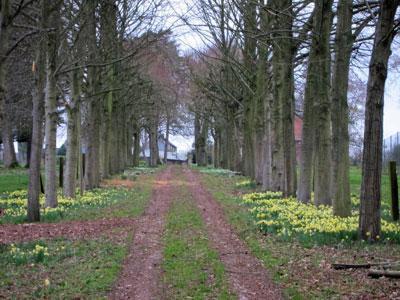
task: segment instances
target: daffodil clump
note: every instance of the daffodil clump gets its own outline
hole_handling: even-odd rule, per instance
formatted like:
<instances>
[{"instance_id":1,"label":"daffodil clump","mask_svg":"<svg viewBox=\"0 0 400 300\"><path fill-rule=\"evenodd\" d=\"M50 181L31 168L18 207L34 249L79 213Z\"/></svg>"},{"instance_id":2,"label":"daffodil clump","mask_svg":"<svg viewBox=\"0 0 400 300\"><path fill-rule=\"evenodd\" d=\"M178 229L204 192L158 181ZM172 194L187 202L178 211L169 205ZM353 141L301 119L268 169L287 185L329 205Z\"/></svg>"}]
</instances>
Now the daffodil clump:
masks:
<instances>
[{"instance_id":1,"label":"daffodil clump","mask_svg":"<svg viewBox=\"0 0 400 300\"><path fill-rule=\"evenodd\" d=\"M315 240L323 243L330 242L341 242L353 240L357 238L358 222L359 216L357 210L353 211L353 215L349 217L338 217L333 215L332 207L328 206L316 206L312 204L305 204L298 201L294 198L283 198L281 193L269 192L264 193L256 193L248 194L243 196L243 202L250 207L250 211L256 220L256 224L265 232L274 233L284 238L289 238L296 237L302 240ZM400 242L400 224L382 220L382 235L381 239Z\"/></svg>"},{"instance_id":2,"label":"daffodil clump","mask_svg":"<svg viewBox=\"0 0 400 300\"><path fill-rule=\"evenodd\" d=\"M245 179L240 181L235 184L236 188L242 189L249 188L254 188L256 185L257 184L253 181L249 179Z\"/></svg>"},{"instance_id":3,"label":"daffodil clump","mask_svg":"<svg viewBox=\"0 0 400 300\"><path fill-rule=\"evenodd\" d=\"M65 198L60 193L58 196L58 207L54 208L44 208L44 195L41 195L40 199L41 211L41 216L48 219L52 219L54 217L62 215L67 212L74 209L79 209L91 207L106 207L111 205L118 201L123 197L128 197L128 191L119 189L97 189L95 190L85 192L83 196L77 195L76 199ZM18 222L22 222L26 215L27 207L27 190L23 191L16 191L0 195L0 208L2 211L2 216L0 216L0 223Z\"/></svg>"},{"instance_id":4,"label":"daffodil clump","mask_svg":"<svg viewBox=\"0 0 400 300\"><path fill-rule=\"evenodd\" d=\"M44 262L49 255L48 248L42 245L38 244L37 244L32 248L34 249L25 249L17 247L15 244L11 244L10 247L9 254L13 262L14 263L18 265L26 263L31 262L39 263Z\"/></svg>"},{"instance_id":5,"label":"daffodil clump","mask_svg":"<svg viewBox=\"0 0 400 300\"><path fill-rule=\"evenodd\" d=\"M236 176L236 173L230 170L226 169L220 169L208 167L198 167L198 169L201 173L213 175L220 176L224 177L224 176L228 177L232 177Z\"/></svg>"}]
</instances>

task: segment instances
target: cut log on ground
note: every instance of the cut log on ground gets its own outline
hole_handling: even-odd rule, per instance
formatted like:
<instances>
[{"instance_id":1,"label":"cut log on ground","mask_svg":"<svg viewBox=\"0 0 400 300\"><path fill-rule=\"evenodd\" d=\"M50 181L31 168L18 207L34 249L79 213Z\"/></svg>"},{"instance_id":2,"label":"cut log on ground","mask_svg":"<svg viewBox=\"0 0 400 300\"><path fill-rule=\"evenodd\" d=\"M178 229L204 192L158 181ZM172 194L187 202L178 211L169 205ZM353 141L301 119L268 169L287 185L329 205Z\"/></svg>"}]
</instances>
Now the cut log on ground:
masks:
<instances>
[{"instance_id":1,"label":"cut log on ground","mask_svg":"<svg viewBox=\"0 0 400 300\"><path fill-rule=\"evenodd\" d=\"M331 265L333 269L337 270L356 269L369 269L374 266L387 266L385 267L393 266L398 264L398 262L384 262L380 263L372 263L356 264L336 263L334 263Z\"/></svg>"},{"instance_id":2,"label":"cut log on ground","mask_svg":"<svg viewBox=\"0 0 400 300\"><path fill-rule=\"evenodd\" d=\"M387 277L392 278L400 278L400 271L386 270L380 270L372 269L368 272L368 276L372 277L373 278Z\"/></svg>"}]
</instances>

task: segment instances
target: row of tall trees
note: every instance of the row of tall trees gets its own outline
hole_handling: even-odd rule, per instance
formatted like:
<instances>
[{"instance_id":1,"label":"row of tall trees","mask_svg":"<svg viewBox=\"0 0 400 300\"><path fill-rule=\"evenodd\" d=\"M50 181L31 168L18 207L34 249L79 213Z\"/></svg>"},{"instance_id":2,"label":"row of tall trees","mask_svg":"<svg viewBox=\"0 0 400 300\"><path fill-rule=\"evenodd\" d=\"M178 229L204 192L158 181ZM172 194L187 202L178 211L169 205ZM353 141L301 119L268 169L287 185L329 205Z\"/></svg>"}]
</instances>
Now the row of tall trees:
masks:
<instances>
[{"instance_id":1,"label":"row of tall trees","mask_svg":"<svg viewBox=\"0 0 400 300\"><path fill-rule=\"evenodd\" d=\"M63 196L74 198L79 187L81 191L99 187L101 180L139 163L141 133L149 136L151 147L150 166L158 163L158 139L163 130L168 145L168 133L178 127L179 119L176 112L179 108L178 99L182 89L183 60L178 54L177 47L172 40L170 31L164 29L163 19L158 14L165 4L162 0L145 1L109 0L35 0L1 0L0 5L0 123L4 148L4 163L7 168L16 164L14 142L17 135L26 135L30 150L28 205L28 221L40 221L40 207L39 203L41 170L44 166L45 207L57 207L56 143L61 122L66 124L66 154ZM8 103L25 118L26 126L22 128L13 116Z\"/></svg>"},{"instance_id":2,"label":"row of tall trees","mask_svg":"<svg viewBox=\"0 0 400 300\"><path fill-rule=\"evenodd\" d=\"M380 231L380 187L382 152L382 120L384 90L392 41L398 32L398 1L372 1L330 0L312 1L290 0L214 0L196 2L196 19L190 24L211 46L197 57L192 76L200 98L206 99L207 105L201 105L201 109L193 107L195 117L196 153L201 153L205 148L201 123L205 123L214 140L214 165L239 171L249 176L268 190L281 191L287 196L297 196L298 200L307 203L313 200L316 205L332 205L336 216L349 216L351 211L349 172L349 84L351 72L358 73L358 68L369 64L369 76L366 99L363 165L363 183L361 189L360 234L362 238L376 239ZM302 139L300 160L296 163L296 146L294 134L295 113L302 118ZM209 108L208 113L204 113L205 106Z\"/></svg>"}]
</instances>

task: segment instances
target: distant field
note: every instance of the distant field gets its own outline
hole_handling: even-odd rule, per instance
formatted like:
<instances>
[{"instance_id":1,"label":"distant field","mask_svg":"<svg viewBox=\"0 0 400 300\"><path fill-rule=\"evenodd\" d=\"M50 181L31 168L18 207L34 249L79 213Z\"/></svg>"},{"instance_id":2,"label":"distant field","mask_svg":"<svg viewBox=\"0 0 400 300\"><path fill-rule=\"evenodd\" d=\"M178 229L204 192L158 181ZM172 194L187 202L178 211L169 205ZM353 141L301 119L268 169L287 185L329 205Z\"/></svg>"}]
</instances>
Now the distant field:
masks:
<instances>
[{"instance_id":1,"label":"distant field","mask_svg":"<svg viewBox=\"0 0 400 300\"><path fill-rule=\"evenodd\" d=\"M27 189L28 183L28 170L23 168L19 168L11 170L7 170L3 168L0 168L0 194L6 192L10 192L18 190L22 190Z\"/></svg>"},{"instance_id":2,"label":"distant field","mask_svg":"<svg viewBox=\"0 0 400 300\"><path fill-rule=\"evenodd\" d=\"M361 194L360 193L361 181L362 178L361 173L361 168L359 167L351 167L350 170L350 183L351 193L357 195ZM382 202L387 203L391 203L390 180L388 173L387 167L383 169L382 182ZM400 187L400 176L398 176L398 181Z\"/></svg>"}]
</instances>

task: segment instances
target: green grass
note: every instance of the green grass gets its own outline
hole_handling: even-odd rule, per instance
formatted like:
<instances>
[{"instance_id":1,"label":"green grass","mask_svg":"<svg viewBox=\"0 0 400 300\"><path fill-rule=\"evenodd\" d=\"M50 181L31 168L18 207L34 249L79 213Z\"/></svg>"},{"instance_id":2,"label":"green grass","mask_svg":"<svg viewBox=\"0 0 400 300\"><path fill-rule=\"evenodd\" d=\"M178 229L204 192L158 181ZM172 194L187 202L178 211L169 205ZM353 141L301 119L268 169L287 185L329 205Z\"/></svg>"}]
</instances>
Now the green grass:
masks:
<instances>
[{"instance_id":1,"label":"green grass","mask_svg":"<svg viewBox=\"0 0 400 300\"><path fill-rule=\"evenodd\" d=\"M166 287L166 299L232 299L236 297L229 293L225 275L224 267L217 254L214 250L210 249L207 236L201 216L189 198L186 188L186 192L178 197L178 198L173 204L167 218L167 226L165 238L165 243L163 267L164 273L164 283Z\"/></svg>"},{"instance_id":2,"label":"green grass","mask_svg":"<svg viewBox=\"0 0 400 300\"><path fill-rule=\"evenodd\" d=\"M388 173L387 166L386 165L386 170L384 166L384 168L382 174L381 190L381 194L382 204L390 206L391 204L391 197L390 178ZM352 194L359 196L360 194L361 185L362 179L362 171L360 167L356 167L352 166L354 167L350 167L350 189ZM398 183L400 187L400 174L398 174Z\"/></svg>"},{"instance_id":3,"label":"green grass","mask_svg":"<svg viewBox=\"0 0 400 300\"><path fill-rule=\"evenodd\" d=\"M116 194L108 200L112 205L104 205L106 206L80 208L78 207L72 211L68 211L63 217L64 220L91 220L103 218L113 218L136 217L142 214L147 206L151 196L151 184L148 182L142 182L141 184L131 190L120 189L117 194Z\"/></svg>"},{"instance_id":4,"label":"green grass","mask_svg":"<svg viewBox=\"0 0 400 300\"><path fill-rule=\"evenodd\" d=\"M86 201L81 201L80 195L74 200L59 198L59 208L45 211L41 208L41 222L58 222L62 220L91 220L103 218L110 218L135 217L142 214L151 196L152 182L154 175L150 176L145 176L135 183L132 189L120 188L105 188L85 193L83 197ZM10 223L15 224L24 223L26 220L26 212L27 194L25 189L13 194L5 194L0 193L0 208L5 209L5 215L0 218L0 224L5 224ZM94 202L90 201L94 195Z\"/></svg>"},{"instance_id":5,"label":"green grass","mask_svg":"<svg viewBox=\"0 0 400 300\"><path fill-rule=\"evenodd\" d=\"M123 189L112 189L111 193L104 194L99 202L87 203L73 200L67 203L67 206L60 205L57 209L51 209L46 212L41 208L41 222L53 222L77 220L92 220L104 218L125 217L134 217L140 215L144 210L150 198L150 186L142 186L131 190ZM18 224L26 222L26 200L22 200L22 205L18 207L4 199L0 199L0 207L6 208L6 214L0 218L0 224ZM99 190L100 195L102 195L102 190Z\"/></svg>"},{"instance_id":6,"label":"green grass","mask_svg":"<svg viewBox=\"0 0 400 300\"><path fill-rule=\"evenodd\" d=\"M20 167L12 169L6 169L0 165L0 194L10 192L21 190L27 190L29 182L28 169ZM139 167L133 168L128 168L122 176L122 179L127 179L136 180L139 175L146 174L152 174L157 172L162 167L154 168L148 168L145 162L141 161ZM42 177L45 181L44 175L42 169ZM57 170L59 168L57 164ZM58 178L57 181L58 184Z\"/></svg>"},{"instance_id":7,"label":"green grass","mask_svg":"<svg viewBox=\"0 0 400 300\"><path fill-rule=\"evenodd\" d=\"M106 297L117 277L121 268L121 264L127 252L127 244L131 238L126 235L118 240L102 237L92 240L80 240L74 241L64 240L40 241L33 243L16 245L22 253L29 253L38 244L47 248L49 255L41 261L37 261L30 258L22 262L15 259L11 253L11 246L1 246L0 251L0 298L15 299L41 298L52 299L77 299L84 298L97 299Z\"/></svg>"},{"instance_id":8,"label":"green grass","mask_svg":"<svg viewBox=\"0 0 400 300\"><path fill-rule=\"evenodd\" d=\"M27 189L28 183L29 183L28 178L28 171L27 169L19 168L9 170L2 168L0 168L0 194L7 192L10 192L18 190L22 190Z\"/></svg>"}]
</instances>

